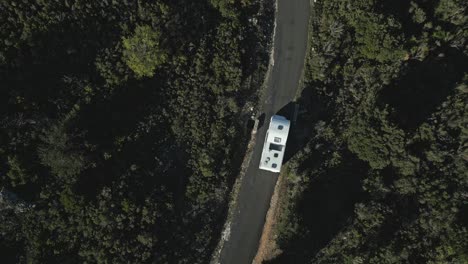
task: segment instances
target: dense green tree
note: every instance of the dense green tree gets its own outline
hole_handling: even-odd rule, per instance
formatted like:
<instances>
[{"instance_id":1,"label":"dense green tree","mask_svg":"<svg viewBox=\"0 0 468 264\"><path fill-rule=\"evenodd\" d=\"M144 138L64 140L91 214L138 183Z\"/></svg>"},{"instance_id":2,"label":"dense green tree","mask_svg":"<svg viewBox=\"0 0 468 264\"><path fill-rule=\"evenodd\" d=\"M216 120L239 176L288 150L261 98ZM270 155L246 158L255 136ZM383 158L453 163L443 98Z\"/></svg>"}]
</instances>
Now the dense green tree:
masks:
<instances>
[{"instance_id":1,"label":"dense green tree","mask_svg":"<svg viewBox=\"0 0 468 264\"><path fill-rule=\"evenodd\" d=\"M224 220L229 192L238 167L247 139L245 105L255 102L268 59L267 47L272 28L272 2L254 1L164 1L78 1L0 1L0 115L0 254L4 263L207 263L218 240ZM258 18L258 25L250 22L253 17Z\"/></svg>"},{"instance_id":2,"label":"dense green tree","mask_svg":"<svg viewBox=\"0 0 468 264\"><path fill-rule=\"evenodd\" d=\"M467 5L464 1L393 1L364 0L354 1L341 0L337 1L318 1L313 5L314 17L311 27L311 39L303 96L299 100L306 110L297 123L305 123L311 135L304 147L289 163L290 170L286 179L287 191L282 204L278 238L283 253L272 263L465 263L467 259L467 242L468 233L466 204L463 200L468 186L466 150L466 112L468 64Z\"/></svg>"},{"instance_id":3,"label":"dense green tree","mask_svg":"<svg viewBox=\"0 0 468 264\"><path fill-rule=\"evenodd\" d=\"M152 77L157 67L167 61L168 57L167 53L161 45L161 40L160 33L154 30L149 26L137 26L133 35L128 38L123 38L123 52L124 60L129 68L135 73L138 78L145 77Z\"/></svg>"}]
</instances>

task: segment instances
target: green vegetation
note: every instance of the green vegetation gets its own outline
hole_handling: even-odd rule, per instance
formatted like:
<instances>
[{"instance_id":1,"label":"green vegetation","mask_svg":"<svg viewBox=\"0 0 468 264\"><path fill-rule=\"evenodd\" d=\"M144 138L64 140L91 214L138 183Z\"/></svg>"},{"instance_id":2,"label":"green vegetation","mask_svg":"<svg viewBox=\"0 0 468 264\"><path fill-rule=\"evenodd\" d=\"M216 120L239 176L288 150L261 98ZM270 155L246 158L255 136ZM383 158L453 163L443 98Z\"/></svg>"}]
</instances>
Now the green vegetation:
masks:
<instances>
[{"instance_id":1,"label":"green vegetation","mask_svg":"<svg viewBox=\"0 0 468 264\"><path fill-rule=\"evenodd\" d=\"M244 106L256 100L256 93L262 81L268 56L266 47L272 30L273 3L269 1L236 1L232 0L82 1L7 0L0 3L0 251L1 263L207 263L218 240L226 212L227 196L238 170L247 139L246 122L250 115Z\"/></svg>"},{"instance_id":2,"label":"green vegetation","mask_svg":"<svg viewBox=\"0 0 468 264\"><path fill-rule=\"evenodd\" d=\"M446 0L379 1L375 0L319 0L313 7L312 36L306 70L305 85L300 102L307 112L300 117L298 131L307 130L309 135L300 151L290 160L287 178L288 191L281 206L282 210L278 229L280 246L284 252L270 263L468 263L468 209L467 205L468 175L467 129L468 119L466 104L468 97L468 18L466 1ZM290 141L300 137L292 133Z\"/></svg>"},{"instance_id":3,"label":"green vegetation","mask_svg":"<svg viewBox=\"0 0 468 264\"><path fill-rule=\"evenodd\" d=\"M123 38L123 46L124 50L123 53L124 59L128 67L133 70L137 77L152 77L157 66L163 63L167 60L167 55L165 51L162 51L159 44L160 40L160 33L153 31L151 27L147 26L137 26L134 35L130 38Z\"/></svg>"}]
</instances>

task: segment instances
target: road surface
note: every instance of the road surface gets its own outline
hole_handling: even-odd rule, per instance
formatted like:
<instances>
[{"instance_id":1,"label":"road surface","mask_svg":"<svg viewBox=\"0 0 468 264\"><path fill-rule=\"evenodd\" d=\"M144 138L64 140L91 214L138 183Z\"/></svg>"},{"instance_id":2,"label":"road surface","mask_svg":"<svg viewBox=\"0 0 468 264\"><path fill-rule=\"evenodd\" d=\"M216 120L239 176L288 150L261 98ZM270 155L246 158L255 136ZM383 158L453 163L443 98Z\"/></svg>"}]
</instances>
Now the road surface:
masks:
<instances>
[{"instance_id":1,"label":"road surface","mask_svg":"<svg viewBox=\"0 0 468 264\"><path fill-rule=\"evenodd\" d=\"M297 91L303 67L306 51L308 35L308 26L310 7L310 0L278 0L274 46L274 65L268 80L261 108L265 116L265 124L259 128L252 158L240 187L237 203L231 226L229 239L225 242L220 254L219 264L250 264L255 256L258 246L270 201L279 174L258 169L264 140L270 117L292 101Z\"/></svg>"}]
</instances>

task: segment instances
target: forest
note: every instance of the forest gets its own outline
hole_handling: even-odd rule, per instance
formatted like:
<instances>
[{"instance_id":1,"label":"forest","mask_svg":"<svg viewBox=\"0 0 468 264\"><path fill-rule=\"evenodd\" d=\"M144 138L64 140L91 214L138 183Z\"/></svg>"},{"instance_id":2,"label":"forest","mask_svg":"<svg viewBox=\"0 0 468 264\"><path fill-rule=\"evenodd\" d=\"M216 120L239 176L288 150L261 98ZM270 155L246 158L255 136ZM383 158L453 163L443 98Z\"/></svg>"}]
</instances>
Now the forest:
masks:
<instances>
[{"instance_id":1,"label":"forest","mask_svg":"<svg viewBox=\"0 0 468 264\"><path fill-rule=\"evenodd\" d=\"M273 27L274 1L242 0L107 0L97 1L75 0L6 0L0 2L0 263L207 263L216 244L225 218L229 194L247 143L246 123L264 77Z\"/></svg>"},{"instance_id":2,"label":"forest","mask_svg":"<svg viewBox=\"0 0 468 264\"><path fill-rule=\"evenodd\" d=\"M286 190L281 199L277 242L283 253L267 263L380 263L420 263L449 264L468 263L468 116L467 112L468 90L468 2L461 0L318 0L312 7L309 47L302 93L299 99L303 113L299 118L303 124L297 129L307 131L307 138L300 152L290 160L285 178Z\"/></svg>"}]
</instances>

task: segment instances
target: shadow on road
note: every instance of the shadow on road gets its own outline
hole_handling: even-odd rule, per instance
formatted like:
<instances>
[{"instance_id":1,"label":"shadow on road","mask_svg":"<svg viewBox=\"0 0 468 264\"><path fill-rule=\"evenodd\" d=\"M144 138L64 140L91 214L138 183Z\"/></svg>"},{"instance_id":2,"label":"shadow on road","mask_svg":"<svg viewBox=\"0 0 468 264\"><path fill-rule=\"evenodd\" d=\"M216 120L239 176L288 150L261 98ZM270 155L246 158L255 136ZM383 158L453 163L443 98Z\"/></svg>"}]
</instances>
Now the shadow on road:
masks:
<instances>
[{"instance_id":1,"label":"shadow on road","mask_svg":"<svg viewBox=\"0 0 468 264\"><path fill-rule=\"evenodd\" d=\"M267 114L263 113L258 117L259 122L258 125L258 129L262 128L265 122L266 115Z\"/></svg>"},{"instance_id":2,"label":"shadow on road","mask_svg":"<svg viewBox=\"0 0 468 264\"><path fill-rule=\"evenodd\" d=\"M283 164L289 161L296 154L304 148L314 135L313 132L313 125L319 120L326 118L326 114L323 110L324 108L320 102L313 96L311 94L309 89L304 89L301 94L301 95L296 101L292 101L288 103L275 113L275 115L280 115L285 117L291 121L291 127L289 133L287 145L283 162ZM270 120L266 120L266 113L261 113L258 118L258 130L265 125L269 126Z\"/></svg>"},{"instance_id":3,"label":"shadow on road","mask_svg":"<svg viewBox=\"0 0 468 264\"><path fill-rule=\"evenodd\" d=\"M291 125L289 133L288 140L286 146L285 155L283 160L283 164L285 163L299 151L304 147L311 135L310 133L304 133L304 127L300 124L298 125L295 119L298 113L297 112L299 108L299 103L294 102L290 102L283 107L274 115L278 115L286 117L287 119L291 121ZM258 118L258 130L265 125L269 127L270 120L266 120L266 114L262 113Z\"/></svg>"}]
</instances>

